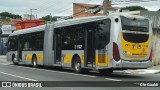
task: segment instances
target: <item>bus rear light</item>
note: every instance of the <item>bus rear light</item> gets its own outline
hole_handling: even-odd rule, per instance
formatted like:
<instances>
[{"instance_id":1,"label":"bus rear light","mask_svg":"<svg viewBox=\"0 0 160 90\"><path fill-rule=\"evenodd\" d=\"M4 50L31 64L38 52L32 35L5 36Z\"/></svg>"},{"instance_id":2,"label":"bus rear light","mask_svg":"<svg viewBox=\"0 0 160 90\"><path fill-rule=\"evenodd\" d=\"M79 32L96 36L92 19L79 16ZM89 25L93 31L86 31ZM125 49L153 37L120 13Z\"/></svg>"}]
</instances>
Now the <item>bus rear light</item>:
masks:
<instances>
[{"instance_id":1,"label":"bus rear light","mask_svg":"<svg viewBox=\"0 0 160 90\"><path fill-rule=\"evenodd\" d=\"M113 46L113 58L115 61L119 61L120 60L120 56L118 46L114 41Z\"/></svg>"},{"instance_id":2,"label":"bus rear light","mask_svg":"<svg viewBox=\"0 0 160 90\"><path fill-rule=\"evenodd\" d=\"M151 48L150 54L150 58L149 58L152 63L152 50Z\"/></svg>"}]
</instances>

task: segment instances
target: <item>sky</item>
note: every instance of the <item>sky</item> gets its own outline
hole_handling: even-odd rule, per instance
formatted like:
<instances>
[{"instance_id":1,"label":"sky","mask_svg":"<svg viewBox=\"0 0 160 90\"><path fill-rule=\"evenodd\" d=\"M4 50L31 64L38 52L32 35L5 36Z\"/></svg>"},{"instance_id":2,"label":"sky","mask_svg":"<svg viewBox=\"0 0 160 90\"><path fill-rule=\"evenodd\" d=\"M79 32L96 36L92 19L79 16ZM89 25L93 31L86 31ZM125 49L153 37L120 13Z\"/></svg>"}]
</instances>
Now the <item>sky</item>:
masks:
<instances>
[{"instance_id":1,"label":"sky","mask_svg":"<svg viewBox=\"0 0 160 90\"><path fill-rule=\"evenodd\" d=\"M103 2L103 0L0 0L0 12L6 12L4 11L10 12L14 14L18 14L23 16L23 14L30 14L30 9L35 9L37 10L32 10L33 14L33 15L37 15L39 18L43 16L45 16L51 14L53 16L65 16L72 15L73 7L73 3L79 3L96 4L102 4ZM148 0L146 0L151 2L145 2L133 3L129 4L121 3L117 5L113 5L113 7L119 7L134 6L136 5L145 7L146 8L151 11L155 11L159 9L160 9L160 0L152 1ZM125 1L123 0L122 0L120 1ZM114 0L113 1L114 3Z\"/></svg>"}]
</instances>

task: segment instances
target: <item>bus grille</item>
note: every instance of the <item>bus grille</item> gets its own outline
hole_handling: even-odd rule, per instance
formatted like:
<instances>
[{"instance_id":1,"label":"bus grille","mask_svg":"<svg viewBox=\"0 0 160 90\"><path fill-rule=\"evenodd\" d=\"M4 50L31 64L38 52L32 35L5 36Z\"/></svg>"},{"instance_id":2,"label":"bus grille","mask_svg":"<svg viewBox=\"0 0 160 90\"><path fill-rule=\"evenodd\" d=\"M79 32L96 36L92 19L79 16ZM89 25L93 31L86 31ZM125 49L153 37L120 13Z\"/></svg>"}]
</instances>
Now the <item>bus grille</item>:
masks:
<instances>
[{"instance_id":1,"label":"bus grille","mask_svg":"<svg viewBox=\"0 0 160 90\"><path fill-rule=\"evenodd\" d=\"M104 54L98 54L98 63L106 63L106 55Z\"/></svg>"}]
</instances>

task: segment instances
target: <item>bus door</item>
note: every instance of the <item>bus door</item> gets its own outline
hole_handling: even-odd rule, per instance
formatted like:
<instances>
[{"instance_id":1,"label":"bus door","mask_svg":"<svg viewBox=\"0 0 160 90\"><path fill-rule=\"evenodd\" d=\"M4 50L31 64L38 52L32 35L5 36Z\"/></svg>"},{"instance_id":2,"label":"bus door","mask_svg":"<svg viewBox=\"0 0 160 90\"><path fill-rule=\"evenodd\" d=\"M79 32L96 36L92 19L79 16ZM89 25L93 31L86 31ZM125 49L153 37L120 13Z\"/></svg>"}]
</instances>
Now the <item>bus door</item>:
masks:
<instances>
[{"instance_id":1,"label":"bus door","mask_svg":"<svg viewBox=\"0 0 160 90\"><path fill-rule=\"evenodd\" d=\"M60 64L61 60L61 52L62 48L61 41L62 41L61 34L59 32L55 32L54 45L55 54L54 52L55 58L54 63L56 64Z\"/></svg>"},{"instance_id":2,"label":"bus door","mask_svg":"<svg viewBox=\"0 0 160 90\"><path fill-rule=\"evenodd\" d=\"M85 58L85 63L84 61L85 67L93 67L93 65L95 62L95 31L93 30L86 30L85 33L85 53L84 51L85 55L84 54Z\"/></svg>"}]
</instances>

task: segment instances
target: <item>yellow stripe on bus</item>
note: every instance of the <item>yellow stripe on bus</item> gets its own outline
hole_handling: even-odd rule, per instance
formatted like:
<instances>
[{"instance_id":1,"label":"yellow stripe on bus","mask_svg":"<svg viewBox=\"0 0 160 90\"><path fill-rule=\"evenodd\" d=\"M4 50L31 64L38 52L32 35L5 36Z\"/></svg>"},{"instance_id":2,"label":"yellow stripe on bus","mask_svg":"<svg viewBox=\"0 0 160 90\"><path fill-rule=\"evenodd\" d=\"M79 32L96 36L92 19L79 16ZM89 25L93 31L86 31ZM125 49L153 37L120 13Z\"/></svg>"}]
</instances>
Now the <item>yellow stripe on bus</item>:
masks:
<instances>
[{"instance_id":1,"label":"yellow stripe on bus","mask_svg":"<svg viewBox=\"0 0 160 90\"><path fill-rule=\"evenodd\" d=\"M43 54L38 54L36 55L37 59L38 62L42 62L43 60ZM31 61L32 59L33 54L27 54L25 58L26 58L26 61Z\"/></svg>"},{"instance_id":2,"label":"yellow stripe on bus","mask_svg":"<svg viewBox=\"0 0 160 90\"><path fill-rule=\"evenodd\" d=\"M74 55L70 54L66 54L64 58L64 63L71 63L72 57Z\"/></svg>"},{"instance_id":3,"label":"yellow stripe on bus","mask_svg":"<svg viewBox=\"0 0 160 90\"><path fill-rule=\"evenodd\" d=\"M43 54L37 54L37 60L38 62L42 62L43 60Z\"/></svg>"},{"instance_id":4,"label":"yellow stripe on bus","mask_svg":"<svg viewBox=\"0 0 160 90\"><path fill-rule=\"evenodd\" d=\"M27 54L25 58L27 62L28 61L31 61L32 59L32 54Z\"/></svg>"},{"instance_id":5,"label":"yellow stripe on bus","mask_svg":"<svg viewBox=\"0 0 160 90\"><path fill-rule=\"evenodd\" d=\"M82 65L83 63L84 65L84 55L81 55L80 59L81 58Z\"/></svg>"},{"instance_id":6,"label":"yellow stripe on bus","mask_svg":"<svg viewBox=\"0 0 160 90\"><path fill-rule=\"evenodd\" d=\"M96 54L96 65L101 66L109 66L110 64L110 56L105 54Z\"/></svg>"}]
</instances>

